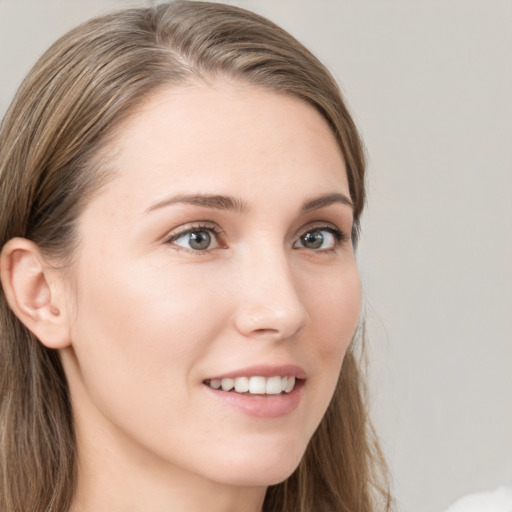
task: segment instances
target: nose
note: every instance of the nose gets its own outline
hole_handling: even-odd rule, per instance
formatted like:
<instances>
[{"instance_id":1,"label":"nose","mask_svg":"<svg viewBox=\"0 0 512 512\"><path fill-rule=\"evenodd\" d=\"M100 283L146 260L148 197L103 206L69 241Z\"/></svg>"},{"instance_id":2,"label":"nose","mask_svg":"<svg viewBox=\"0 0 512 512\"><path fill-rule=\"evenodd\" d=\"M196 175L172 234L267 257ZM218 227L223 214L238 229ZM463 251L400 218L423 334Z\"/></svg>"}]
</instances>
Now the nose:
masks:
<instances>
[{"instance_id":1,"label":"nose","mask_svg":"<svg viewBox=\"0 0 512 512\"><path fill-rule=\"evenodd\" d=\"M283 251L259 251L247 257L239 270L236 295L237 303L235 315L235 324L238 331L245 336L278 340L290 338L306 325L308 318L308 313L288 259Z\"/></svg>"}]
</instances>

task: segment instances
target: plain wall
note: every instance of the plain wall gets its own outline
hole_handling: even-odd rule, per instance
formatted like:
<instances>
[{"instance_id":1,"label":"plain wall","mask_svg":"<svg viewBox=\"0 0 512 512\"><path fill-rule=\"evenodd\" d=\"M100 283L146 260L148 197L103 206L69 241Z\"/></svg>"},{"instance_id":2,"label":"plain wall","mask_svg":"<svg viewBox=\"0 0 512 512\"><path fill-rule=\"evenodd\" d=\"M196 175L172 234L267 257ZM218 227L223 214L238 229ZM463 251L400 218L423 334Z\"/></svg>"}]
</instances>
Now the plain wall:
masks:
<instances>
[{"instance_id":1,"label":"plain wall","mask_svg":"<svg viewBox=\"0 0 512 512\"><path fill-rule=\"evenodd\" d=\"M339 81L366 142L369 158L369 206L364 218L363 235L358 255L364 282L371 359L370 366L374 415L392 471L396 497L403 512L440 512L460 495L512 481L512 28L512 1L508 0L315 0L239 0L236 4L256 10L282 25L306 44L327 64ZM95 14L137 2L106 0L0 0L0 115L4 112L19 82L45 48L67 29Z\"/></svg>"}]
</instances>

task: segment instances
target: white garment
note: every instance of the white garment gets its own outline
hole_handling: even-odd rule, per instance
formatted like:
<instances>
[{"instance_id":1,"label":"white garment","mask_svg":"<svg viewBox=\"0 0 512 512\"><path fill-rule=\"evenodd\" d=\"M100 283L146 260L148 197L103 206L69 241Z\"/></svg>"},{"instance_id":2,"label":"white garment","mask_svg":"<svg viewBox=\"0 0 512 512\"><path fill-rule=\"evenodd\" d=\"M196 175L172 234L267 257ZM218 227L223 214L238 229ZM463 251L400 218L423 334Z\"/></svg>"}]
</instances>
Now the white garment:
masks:
<instances>
[{"instance_id":1,"label":"white garment","mask_svg":"<svg viewBox=\"0 0 512 512\"><path fill-rule=\"evenodd\" d=\"M483 492L467 495L460 499L454 504L448 508L445 512L512 512L512 487L504 486L492 491Z\"/></svg>"}]
</instances>

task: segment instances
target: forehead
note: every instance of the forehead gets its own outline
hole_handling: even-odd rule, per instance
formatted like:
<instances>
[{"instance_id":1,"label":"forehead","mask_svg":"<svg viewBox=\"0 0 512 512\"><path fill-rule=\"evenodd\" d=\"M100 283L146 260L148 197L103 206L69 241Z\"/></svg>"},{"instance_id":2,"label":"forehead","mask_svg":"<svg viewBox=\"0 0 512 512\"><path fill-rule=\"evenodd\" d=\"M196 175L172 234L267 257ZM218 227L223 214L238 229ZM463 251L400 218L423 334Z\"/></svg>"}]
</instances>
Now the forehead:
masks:
<instances>
[{"instance_id":1,"label":"forehead","mask_svg":"<svg viewBox=\"0 0 512 512\"><path fill-rule=\"evenodd\" d=\"M217 82L213 84L164 88L146 99L118 129L110 144L111 164L116 176L107 189L112 186L130 196L145 193L152 196L164 195L171 191L188 192L191 186L197 188L197 192L230 193L250 196L262 183L280 193L293 182L297 187L304 181L308 187L319 188L310 194L325 192L322 188L343 188L348 193L348 185L342 153L329 125L314 107L295 97L250 85Z\"/></svg>"}]
</instances>

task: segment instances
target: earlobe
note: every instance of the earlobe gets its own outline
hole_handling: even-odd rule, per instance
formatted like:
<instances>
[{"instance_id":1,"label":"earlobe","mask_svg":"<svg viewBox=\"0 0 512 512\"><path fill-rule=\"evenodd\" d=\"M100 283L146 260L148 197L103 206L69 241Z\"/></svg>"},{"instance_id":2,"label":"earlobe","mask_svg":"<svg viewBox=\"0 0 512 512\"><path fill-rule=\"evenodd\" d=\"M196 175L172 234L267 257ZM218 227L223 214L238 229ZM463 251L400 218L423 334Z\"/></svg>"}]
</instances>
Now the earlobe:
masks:
<instances>
[{"instance_id":1,"label":"earlobe","mask_svg":"<svg viewBox=\"0 0 512 512\"><path fill-rule=\"evenodd\" d=\"M62 277L58 272L47 265L36 244L24 238L13 238L5 244L0 255L0 277L7 300L12 310L25 326L46 346L54 349L63 348L70 345L69 325L67 319L66 303L63 291Z\"/></svg>"}]
</instances>

